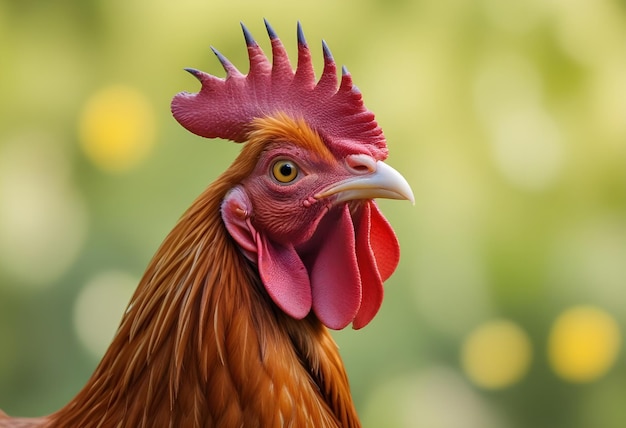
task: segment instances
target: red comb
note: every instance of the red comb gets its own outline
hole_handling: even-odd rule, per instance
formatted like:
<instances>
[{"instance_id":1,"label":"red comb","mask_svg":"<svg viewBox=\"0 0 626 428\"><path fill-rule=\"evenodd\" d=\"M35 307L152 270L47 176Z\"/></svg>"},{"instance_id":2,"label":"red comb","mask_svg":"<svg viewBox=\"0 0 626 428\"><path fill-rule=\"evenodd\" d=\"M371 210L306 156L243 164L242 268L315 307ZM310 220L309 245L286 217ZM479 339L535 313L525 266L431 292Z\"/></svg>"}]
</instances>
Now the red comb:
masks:
<instances>
[{"instance_id":1,"label":"red comb","mask_svg":"<svg viewBox=\"0 0 626 428\"><path fill-rule=\"evenodd\" d=\"M272 48L273 64L269 61L246 27L241 24L247 46L250 66L248 74L244 75L216 49L212 49L226 71L226 78L221 78L193 69L185 69L201 82L202 86L199 92L194 94L183 92L176 95L171 104L172 113L178 122L189 131L207 138L223 138L238 142L246 141L251 120L282 112L296 119L303 119L322 136L331 149L366 150L379 159L386 157L387 151L385 138L372 113L364 106L361 95L346 68L342 70L341 82L338 86L336 65L326 43L322 41L324 64L322 75L316 84L310 53L299 22L297 27L298 41L298 52L297 69L293 71L284 47L269 23L265 21Z\"/></svg>"}]
</instances>

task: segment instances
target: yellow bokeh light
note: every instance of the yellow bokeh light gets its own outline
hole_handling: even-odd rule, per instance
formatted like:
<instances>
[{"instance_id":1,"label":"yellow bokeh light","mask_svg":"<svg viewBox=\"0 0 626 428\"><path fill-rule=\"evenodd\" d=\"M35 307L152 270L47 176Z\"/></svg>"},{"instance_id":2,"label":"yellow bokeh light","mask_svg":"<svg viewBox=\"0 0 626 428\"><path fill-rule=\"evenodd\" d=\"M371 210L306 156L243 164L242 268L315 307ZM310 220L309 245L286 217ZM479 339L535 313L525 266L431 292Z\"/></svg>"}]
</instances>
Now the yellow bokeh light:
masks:
<instances>
[{"instance_id":1,"label":"yellow bokeh light","mask_svg":"<svg viewBox=\"0 0 626 428\"><path fill-rule=\"evenodd\" d=\"M72 180L69 160L61 144L45 132L32 131L10 138L0 140L0 278L0 287L10 287L16 290L36 289L50 286L70 268L79 255L86 237L88 218L84 200ZM12 279L2 276L8 273Z\"/></svg>"},{"instance_id":2,"label":"yellow bokeh light","mask_svg":"<svg viewBox=\"0 0 626 428\"><path fill-rule=\"evenodd\" d=\"M485 323L469 334L463 344L461 358L463 369L472 382L481 387L489 389L501 389L512 385L517 382L527 373L532 357L532 350L530 341L527 334L517 325L511 321L499 319Z\"/></svg>"},{"instance_id":3,"label":"yellow bokeh light","mask_svg":"<svg viewBox=\"0 0 626 428\"><path fill-rule=\"evenodd\" d=\"M590 306L578 306L569 309L560 315L555 322L550 333L548 350L550 362L554 371L565 380L581 383L594 381L606 373L613 365L618 355L621 343L620 331L616 321L606 312L598 308Z\"/></svg>"},{"instance_id":4,"label":"yellow bokeh light","mask_svg":"<svg viewBox=\"0 0 626 428\"><path fill-rule=\"evenodd\" d=\"M155 122L151 105L142 93L131 87L115 85L103 89L94 94L87 102L83 109L79 124L79 134L82 147L89 159L102 169L111 172L125 171L133 167L147 156L153 146L155 137Z\"/></svg>"}]
</instances>

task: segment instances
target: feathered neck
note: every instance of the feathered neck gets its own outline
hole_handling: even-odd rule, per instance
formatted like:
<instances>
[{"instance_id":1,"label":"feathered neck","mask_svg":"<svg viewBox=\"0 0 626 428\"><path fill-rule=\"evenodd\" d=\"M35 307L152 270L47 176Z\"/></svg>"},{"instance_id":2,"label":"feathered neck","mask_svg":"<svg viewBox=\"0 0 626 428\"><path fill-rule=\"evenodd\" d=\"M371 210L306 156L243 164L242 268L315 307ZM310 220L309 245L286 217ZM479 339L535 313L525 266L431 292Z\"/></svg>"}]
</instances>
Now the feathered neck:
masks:
<instances>
[{"instance_id":1,"label":"feathered neck","mask_svg":"<svg viewBox=\"0 0 626 428\"><path fill-rule=\"evenodd\" d=\"M335 344L325 327L313 316L299 321L293 320L276 308L261 286L257 271L240 252L226 231L220 216L220 204L225 194L251 170L261 148L247 145L235 163L195 201L165 240L150 263L126 311L114 340L94 373L85 386L70 403L50 417L48 427L171 426L276 426L293 421L295 426L360 426L351 398L347 378Z\"/></svg>"}]
</instances>

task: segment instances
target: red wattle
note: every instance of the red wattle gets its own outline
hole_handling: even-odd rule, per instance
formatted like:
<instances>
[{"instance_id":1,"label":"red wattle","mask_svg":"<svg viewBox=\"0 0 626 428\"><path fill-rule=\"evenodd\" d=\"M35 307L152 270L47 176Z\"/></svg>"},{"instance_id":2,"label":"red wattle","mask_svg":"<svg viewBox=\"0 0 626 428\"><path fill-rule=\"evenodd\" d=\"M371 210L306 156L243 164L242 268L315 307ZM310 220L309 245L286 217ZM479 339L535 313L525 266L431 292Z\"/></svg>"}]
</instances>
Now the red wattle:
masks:
<instances>
[{"instance_id":1,"label":"red wattle","mask_svg":"<svg viewBox=\"0 0 626 428\"><path fill-rule=\"evenodd\" d=\"M298 319L304 318L310 311L312 303L311 285L309 281L309 276L303 263L293 247L287 247L281 246L259 236L258 243L258 266L261 279L268 293L274 302L286 313L292 317Z\"/></svg>"},{"instance_id":2,"label":"red wattle","mask_svg":"<svg viewBox=\"0 0 626 428\"><path fill-rule=\"evenodd\" d=\"M384 291L383 284L372 248L370 236L371 226L371 208L369 203L366 203L363 208L358 222L355 226L356 232L356 251L361 279L363 298L358 312L353 322L353 329L359 329L368 324L378 311L382 303Z\"/></svg>"},{"instance_id":3,"label":"red wattle","mask_svg":"<svg viewBox=\"0 0 626 428\"><path fill-rule=\"evenodd\" d=\"M376 264L381 277L382 281L386 281L393 273L397 267L400 259L400 246L394 231L388 221L383 215L374 201L369 201L368 204L371 209L371 225L369 235L371 251L376 260Z\"/></svg>"},{"instance_id":4,"label":"red wattle","mask_svg":"<svg viewBox=\"0 0 626 428\"><path fill-rule=\"evenodd\" d=\"M338 219L332 219L334 223L320 243L315 259L309 273L310 277L313 300L313 310L322 323L331 329L341 329L347 326L354 318L360 306L362 295L359 268L355 251L355 233L349 209L346 204L341 210Z\"/></svg>"}]
</instances>

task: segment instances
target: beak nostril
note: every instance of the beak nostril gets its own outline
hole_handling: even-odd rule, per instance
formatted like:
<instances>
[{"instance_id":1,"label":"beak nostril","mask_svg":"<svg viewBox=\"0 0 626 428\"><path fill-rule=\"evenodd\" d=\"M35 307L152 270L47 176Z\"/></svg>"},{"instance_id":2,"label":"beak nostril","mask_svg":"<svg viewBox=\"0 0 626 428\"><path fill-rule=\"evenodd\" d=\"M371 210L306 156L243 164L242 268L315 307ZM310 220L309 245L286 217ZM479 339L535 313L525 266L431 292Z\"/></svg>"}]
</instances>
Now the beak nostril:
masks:
<instances>
[{"instance_id":1,"label":"beak nostril","mask_svg":"<svg viewBox=\"0 0 626 428\"><path fill-rule=\"evenodd\" d=\"M349 168L355 173L359 175L368 174L376 172L376 160L370 156L363 154L354 154L346 157L346 162Z\"/></svg>"},{"instance_id":2,"label":"beak nostril","mask_svg":"<svg viewBox=\"0 0 626 428\"><path fill-rule=\"evenodd\" d=\"M351 166L351 168L361 173L365 173L370 172L370 170L367 166L363 165L357 165L355 166Z\"/></svg>"}]
</instances>

